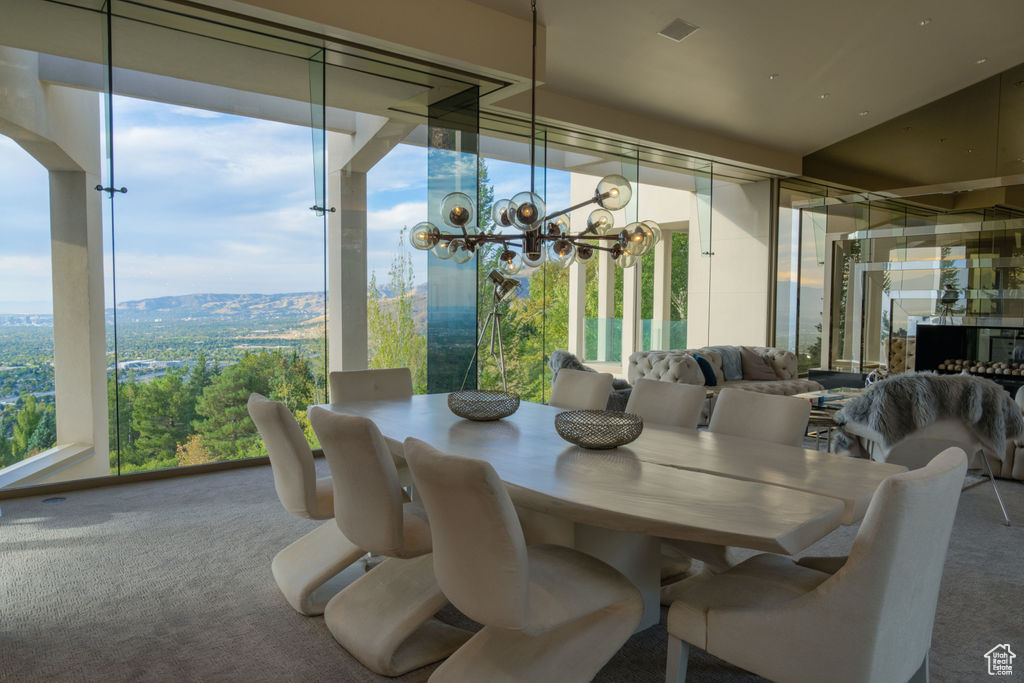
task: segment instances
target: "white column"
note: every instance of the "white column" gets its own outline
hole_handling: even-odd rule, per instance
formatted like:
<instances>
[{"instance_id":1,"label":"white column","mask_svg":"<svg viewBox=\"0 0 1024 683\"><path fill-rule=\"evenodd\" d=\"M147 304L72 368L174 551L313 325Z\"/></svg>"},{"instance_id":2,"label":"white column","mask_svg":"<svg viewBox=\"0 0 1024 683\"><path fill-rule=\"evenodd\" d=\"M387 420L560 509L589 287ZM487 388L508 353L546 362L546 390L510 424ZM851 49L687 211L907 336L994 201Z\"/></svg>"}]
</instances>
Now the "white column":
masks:
<instances>
[{"instance_id":1,"label":"white column","mask_svg":"<svg viewBox=\"0 0 1024 683\"><path fill-rule=\"evenodd\" d=\"M597 354L596 361L608 361L611 349L610 339L611 329L611 320L614 316L614 264L607 252L601 251L598 254L598 319Z\"/></svg>"},{"instance_id":2,"label":"white column","mask_svg":"<svg viewBox=\"0 0 1024 683\"><path fill-rule=\"evenodd\" d=\"M622 350L621 359L623 376L628 376L628 369L629 357L637 350L640 330L640 288L642 263L639 261L632 267L624 270L623 291L622 336Z\"/></svg>"},{"instance_id":3,"label":"white column","mask_svg":"<svg viewBox=\"0 0 1024 683\"><path fill-rule=\"evenodd\" d=\"M569 269L568 333L568 350L583 360L585 353L585 323L586 289L586 268L584 264L577 262L571 265Z\"/></svg>"},{"instance_id":4,"label":"white column","mask_svg":"<svg viewBox=\"0 0 1024 683\"><path fill-rule=\"evenodd\" d=\"M328 332L329 366L330 371L343 370L366 369L368 359L367 336L367 246L366 173L335 169L328 173L328 205L336 207L336 212L328 214Z\"/></svg>"},{"instance_id":5,"label":"white column","mask_svg":"<svg viewBox=\"0 0 1024 683\"><path fill-rule=\"evenodd\" d=\"M670 345L670 325L672 309L671 298L673 294L671 290L672 270L672 233L665 232L661 241L654 248L653 307L651 342L651 348L660 350L668 349Z\"/></svg>"},{"instance_id":6,"label":"white column","mask_svg":"<svg viewBox=\"0 0 1024 683\"><path fill-rule=\"evenodd\" d=\"M98 176L81 171L50 171L49 176L52 272L55 393L57 443L61 445L77 444L93 444L93 455L75 468L75 477L103 476L109 474L109 458L103 267L103 245L100 201L103 196L93 188L100 182Z\"/></svg>"}]
</instances>

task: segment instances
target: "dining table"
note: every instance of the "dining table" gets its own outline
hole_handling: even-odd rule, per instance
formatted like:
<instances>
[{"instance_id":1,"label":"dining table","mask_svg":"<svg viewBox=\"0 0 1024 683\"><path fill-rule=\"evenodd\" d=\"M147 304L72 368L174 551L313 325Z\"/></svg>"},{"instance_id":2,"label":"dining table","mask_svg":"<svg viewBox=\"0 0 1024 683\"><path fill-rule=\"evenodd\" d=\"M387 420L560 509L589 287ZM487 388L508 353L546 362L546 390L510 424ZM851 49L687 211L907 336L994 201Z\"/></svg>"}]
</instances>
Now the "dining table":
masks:
<instances>
[{"instance_id":1,"label":"dining table","mask_svg":"<svg viewBox=\"0 0 1024 683\"><path fill-rule=\"evenodd\" d=\"M888 476L905 471L904 467L709 431L646 424L637 440L609 451L581 448L564 440L555 430L555 417L563 409L523 400L515 414L500 420L481 422L464 419L449 411L446 393L383 400L343 400L320 407L373 420L386 439L399 442L413 436L444 452L485 460L495 468L520 513L560 525L562 542L606 561L632 581L644 597L645 609L640 630L659 622L661 539L677 539L794 555L842 526L861 520L876 488Z\"/></svg>"}]
</instances>

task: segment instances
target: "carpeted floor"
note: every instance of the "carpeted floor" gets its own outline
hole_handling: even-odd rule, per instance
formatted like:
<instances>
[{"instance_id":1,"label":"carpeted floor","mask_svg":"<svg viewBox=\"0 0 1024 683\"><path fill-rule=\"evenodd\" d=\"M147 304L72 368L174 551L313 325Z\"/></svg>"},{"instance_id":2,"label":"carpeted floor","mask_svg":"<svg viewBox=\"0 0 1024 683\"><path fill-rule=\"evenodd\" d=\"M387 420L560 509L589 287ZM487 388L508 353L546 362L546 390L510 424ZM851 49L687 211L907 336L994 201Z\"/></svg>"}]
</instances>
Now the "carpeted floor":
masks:
<instances>
[{"instance_id":1,"label":"carpeted floor","mask_svg":"<svg viewBox=\"0 0 1024 683\"><path fill-rule=\"evenodd\" d=\"M367 671L334 642L321 618L305 618L292 611L278 593L270 575L270 559L280 549L316 524L289 516L276 500L269 468L254 468L65 494L65 502L44 504L38 496L0 502L0 680L282 681L301 680L364 681L385 680ZM1007 643L1020 652L1024 646L1024 484L1000 480L1001 490L1017 527L1004 527L989 483L974 486L963 492L945 571L933 640L931 672L934 682L987 679L983 654L996 644ZM660 625L635 635L601 672L598 681L661 681L664 675L666 630ZM690 660L689 681L759 680L755 677L694 649ZM809 555L846 553L856 528L840 529L807 551ZM396 680L425 681L429 667ZM460 622L463 618L449 607L442 617Z\"/></svg>"}]
</instances>

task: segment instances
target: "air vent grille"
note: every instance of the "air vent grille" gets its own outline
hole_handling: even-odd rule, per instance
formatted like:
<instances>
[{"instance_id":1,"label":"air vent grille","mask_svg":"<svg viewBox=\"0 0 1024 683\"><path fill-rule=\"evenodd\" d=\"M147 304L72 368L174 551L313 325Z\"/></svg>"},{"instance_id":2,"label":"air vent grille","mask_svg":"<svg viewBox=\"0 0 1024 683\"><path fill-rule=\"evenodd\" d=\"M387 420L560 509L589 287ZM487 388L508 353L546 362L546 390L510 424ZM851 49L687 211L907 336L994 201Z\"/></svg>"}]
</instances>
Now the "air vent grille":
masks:
<instances>
[{"instance_id":1,"label":"air vent grille","mask_svg":"<svg viewBox=\"0 0 1024 683\"><path fill-rule=\"evenodd\" d=\"M679 42L700 28L682 19L677 18L670 23L657 34L677 42Z\"/></svg>"}]
</instances>

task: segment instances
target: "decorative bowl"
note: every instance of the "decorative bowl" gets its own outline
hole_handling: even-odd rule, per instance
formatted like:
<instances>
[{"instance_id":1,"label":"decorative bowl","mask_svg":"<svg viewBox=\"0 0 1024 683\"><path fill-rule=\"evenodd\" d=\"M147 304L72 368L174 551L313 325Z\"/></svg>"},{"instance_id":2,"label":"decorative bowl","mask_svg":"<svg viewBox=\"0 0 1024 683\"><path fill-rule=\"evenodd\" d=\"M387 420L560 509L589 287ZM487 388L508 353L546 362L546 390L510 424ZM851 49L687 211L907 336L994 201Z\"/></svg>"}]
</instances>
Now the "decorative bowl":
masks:
<instances>
[{"instance_id":1,"label":"decorative bowl","mask_svg":"<svg viewBox=\"0 0 1024 683\"><path fill-rule=\"evenodd\" d=\"M637 439L643 429L643 421L641 417L634 414L615 411L595 410L560 411L555 417L555 426L558 433L562 438L580 447L591 449L610 449L627 444Z\"/></svg>"},{"instance_id":2,"label":"decorative bowl","mask_svg":"<svg viewBox=\"0 0 1024 683\"><path fill-rule=\"evenodd\" d=\"M517 394L502 391L480 390L465 390L449 393L448 398L448 407L456 415L463 418L476 421L491 421L500 419L511 415L517 411L521 401Z\"/></svg>"}]
</instances>

